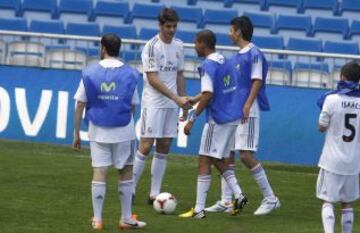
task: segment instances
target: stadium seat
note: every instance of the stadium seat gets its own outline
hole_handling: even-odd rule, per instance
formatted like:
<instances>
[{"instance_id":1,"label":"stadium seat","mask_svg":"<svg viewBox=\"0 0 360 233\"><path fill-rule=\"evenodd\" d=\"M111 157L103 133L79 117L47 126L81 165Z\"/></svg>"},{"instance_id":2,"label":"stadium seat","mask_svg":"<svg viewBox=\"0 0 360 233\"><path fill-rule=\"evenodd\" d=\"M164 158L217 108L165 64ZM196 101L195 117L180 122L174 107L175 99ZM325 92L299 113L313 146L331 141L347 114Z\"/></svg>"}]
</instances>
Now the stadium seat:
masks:
<instances>
[{"instance_id":1,"label":"stadium seat","mask_svg":"<svg viewBox=\"0 0 360 233\"><path fill-rule=\"evenodd\" d=\"M15 41L9 43L8 46L7 60L7 64L11 65L30 66L43 66L44 57L45 53L45 47L43 44L36 42L27 42Z\"/></svg>"},{"instance_id":2,"label":"stadium seat","mask_svg":"<svg viewBox=\"0 0 360 233\"><path fill-rule=\"evenodd\" d=\"M5 54L6 50L5 52L5 42L2 40L0 40L0 64L4 64Z\"/></svg>"},{"instance_id":3,"label":"stadium seat","mask_svg":"<svg viewBox=\"0 0 360 233\"><path fill-rule=\"evenodd\" d=\"M353 38L356 36L359 38L358 42L360 42L360 21L353 20L355 21L352 21L349 32L348 38L352 39L353 40L357 40Z\"/></svg>"},{"instance_id":4,"label":"stadium seat","mask_svg":"<svg viewBox=\"0 0 360 233\"><path fill-rule=\"evenodd\" d=\"M187 0L187 4L190 5L200 5L207 6L208 9L210 4L211 5L217 7L215 6L227 7L231 7L231 1L227 0ZM213 3L216 3L216 5L211 4Z\"/></svg>"},{"instance_id":5,"label":"stadium seat","mask_svg":"<svg viewBox=\"0 0 360 233\"><path fill-rule=\"evenodd\" d=\"M324 45L324 52L329 53L335 53L346 54L359 55L359 47L357 43L352 43L336 42L326 41Z\"/></svg>"},{"instance_id":6,"label":"stadium seat","mask_svg":"<svg viewBox=\"0 0 360 233\"><path fill-rule=\"evenodd\" d=\"M349 24L347 19L341 18L329 18L317 17L314 24L313 29L313 36L330 39L337 40L346 38L349 30ZM321 35L317 35L319 32L323 34Z\"/></svg>"},{"instance_id":7,"label":"stadium seat","mask_svg":"<svg viewBox=\"0 0 360 233\"><path fill-rule=\"evenodd\" d=\"M66 34L72 35L91 36L100 36L100 29L98 24L94 23L68 23L66 29Z\"/></svg>"},{"instance_id":8,"label":"stadium seat","mask_svg":"<svg viewBox=\"0 0 360 233\"><path fill-rule=\"evenodd\" d=\"M122 61L126 62L137 61L141 61L141 52L139 51L133 51L125 50L124 52L124 50L120 52L120 56L119 56Z\"/></svg>"},{"instance_id":9,"label":"stadium seat","mask_svg":"<svg viewBox=\"0 0 360 233\"><path fill-rule=\"evenodd\" d=\"M19 31L27 31L27 24L26 19L21 18L17 18L11 19L0 18L0 30L4 30Z\"/></svg>"},{"instance_id":10,"label":"stadium seat","mask_svg":"<svg viewBox=\"0 0 360 233\"><path fill-rule=\"evenodd\" d=\"M273 61L269 62L269 68L267 76L267 84L280 85L290 85L291 81L291 62L289 61Z\"/></svg>"},{"instance_id":11,"label":"stadium seat","mask_svg":"<svg viewBox=\"0 0 360 233\"><path fill-rule=\"evenodd\" d=\"M339 13L341 16L343 12L346 11L350 11L360 13L360 1L348 0L342 0L340 3L339 9Z\"/></svg>"},{"instance_id":12,"label":"stadium seat","mask_svg":"<svg viewBox=\"0 0 360 233\"><path fill-rule=\"evenodd\" d=\"M148 28L158 28L158 19L157 19L160 12L165 6L166 5L160 4L143 4L135 3L133 6L132 12L130 13L129 22L136 26L136 27L139 31L139 28L146 26Z\"/></svg>"},{"instance_id":13,"label":"stadium seat","mask_svg":"<svg viewBox=\"0 0 360 233\"><path fill-rule=\"evenodd\" d=\"M45 63L46 67L52 68L65 69L74 69L79 70L83 69L86 65L87 59L86 54L82 51L76 50L76 51L68 49L53 49L46 52Z\"/></svg>"},{"instance_id":14,"label":"stadium seat","mask_svg":"<svg viewBox=\"0 0 360 233\"><path fill-rule=\"evenodd\" d=\"M73 22L84 23L88 22L91 17L92 17L93 9L92 1L80 0L61 0L59 5L58 12L58 16L60 20L64 21L64 23Z\"/></svg>"},{"instance_id":15,"label":"stadium seat","mask_svg":"<svg viewBox=\"0 0 360 233\"><path fill-rule=\"evenodd\" d=\"M199 79L199 75L197 67L200 65L200 61L194 57L189 58L185 59L184 66L184 77L189 78L195 79Z\"/></svg>"},{"instance_id":16,"label":"stadium seat","mask_svg":"<svg viewBox=\"0 0 360 233\"><path fill-rule=\"evenodd\" d=\"M296 38L289 38L289 40L286 48L289 50L301 51L318 52L322 52L322 41L320 40L301 39Z\"/></svg>"},{"instance_id":17,"label":"stadium seat","mask_svg":"<svg viewBox=\"0 0 360 233\"><path fill-rule=\"evenodd\" d=\"M76 46L75 51L81 51L85 53L88 57L99 57L100 54L99 47L93 48L95 47L91 48L85 48L81 47L77 47Z\"/></svg>"},{"instance_id":18,"label":"stadium seat","mask_svg":"<svg viewBox=\"0 0 360 233\"><path fill-rule=\"evenodd\" d=\"M262 14L249 12L244 12L244 16L246 16L250 18L254 26L254 34L257 35L268 35L275 32L275 20L273 15L271 14L266 14L260 13Z\"/></svg>"},{"instance_id":19,"label":"stadium seat","mask_svg":"<svg viewBox=\"0 0 360 233\"><path fill-rule=\"evenodd\" d=\"M306 12L309 9L324 10L331 11L333 15L336 15L338 10L338 1L336 0L315 0L317 1L311 0L303 0L303 6L300 11L302 13Z\"/></svg>"},{"instance_id":20,"label":"stadium seat","mask_svg":"<svg viewBox=\"0 0 360 233\"><path fill-rule=\"evenodd\" d=\"M136 30L135 26L131 25L115 26L108 25L104 25L102 32L102 34L110 33L114 33L120 37L120 38L131 39L135 39L137 38L136 34Z\"/></svg>"},{"instance_id":21,"label":"stadium seat","mask_svg":"<svg viewBox=\"0 0 360 233\"><path fill-rule=\"evenodd\" d=\"M237 9L240 15L244 12L244 10L248 11L252 11L257 12L261 9L264 9L264 1L262 0L224 0L224 5L225 5L232 8L233 9Z\"/></svg>"},{"instance_id":22,"label":"stadium seat","mask_svg":"<svg viewBox=\"0 0 360 233\"><path fill-rule=\"evenodd\" d=\"M176 37L180 39L185 43L194 43L196 35L197 32L195 31L188 31L178 30L176 34Z\"/></svg>"},{"instance_id":23,"label":"stadium seat","mask_svg":"<svg viewBox=\"0 0 360 233\"><path fill-rule=\"evenodd\" d=\"M207 29L213 30L214 31L218 33L226 33L229 31L229 27L231 19L237 16L238 16L237 11L233 10L214 10L206 9L204 15L203 22L203 26Z\"/></svg>"},{"instance_id":24,"label":"stadium seat","mask_svg":"<svg viewBox=\"0 0 360 233\"><path fill-rule=\"evenodd\" d=\"M297 11L300 11L302 6L302 0L262 0L262 10L269 10L270 7L273 6L289 7L297 9Z\"/></svg>"},{"instance_id":25,"label":"stadium seat","mask_svg":"<svg viewBox=\"0 0 360 233\"><path fill-rule=\"evenodd\" d=\"M179 27L183 30L196 30L196 28L201 27L203 15L202 17L202 9L198 7L188 7L172 6L172 7L178 14L180 18Z\"/></svg>"},{"instance_id":26,"label":"stadium seat","mask_svg":"<svg viewBox=\"0 0 360 233\"><path fill-rule=\"evenodd\" d=\"M48 20L53 18L56 17L57 7L57 5L56 0L24 0L22 6L21 15L26 18L29 19Z\"/></svg>"},{"instance_id":27,"label":"stadium seat","mask_svg":"<svg viewBox=\"0 0 360 233\"><path fill-rule=\"evenodd\" d=\"M278 17L276 29L278 32L283 31L287 34L293 36L294 36L294 31L300 31L302 36L310 35L311 34L312 26L311 17L309 16L303 16L283 15L279 15Z\"/></svg>"},{"instance_id":28,"label":"stadium seat","mask_svg":"<svg viewBox=\"0 0 360 233\"><path fill-rule=\"evenodd\" d=\"M219 45L232 46L233 44L233 43L230 38L228 34L224 33L216 33L217 45Z\"/></svg>"},{"instance_id":29,"label":"stadium seat","mask_svg":"<svg viewBox=\"0 0 360 233\"><path fill-rule=\"evenodd\" d=\"M129 3L127 2L117 2L101 1L97 1L96 6L94 10L94 20L101 25L105 25L103 24L117 26L127 23L129 15Z\"/></svg>"},{"instance_id":30,"label":"stadium seat","mask_svg":"<svg viewBox=\"0 0 360 233\"><path fill-rule=\"evenodd\" d=\"M48 21L32 20L30 24L29 31L34 32L44 33L63 34L64 32L64 25L62 21Z\"/></svg>"},{"instance_id":31,"label":"stadium seat","mask_svg":"<svg viewBox=\"0 0 360 233\"><path fill-rule=\"evenodd\" d=\"M292 84L295 86L303 87L324 88L328 88L332 87L332 84L331 79L329 75L329 68L327 63L316 63L312 64L306 63L296 63L293 70L292 75Z\"/></svg>"},{"instance_id":32,"label":"stadium seat","mask_svg":"<svg viewBox=\"0 0 360 233\"><path fill-rule=\"evenodd\" d=\"M141 28L138 38L138 39L143 40L148 40L155 36L157 33L158 35L159 30L157 29L145 28Z\"/></svg>"},{"instance_id":33,"label":"stadium seat","mask_svg":"<svg viewBox=\"0 0 360 233\"><path fill-rule=\"evenodd\" d=\"M284 40L282 37L276 36L253 36L252 40L256 46L260 47L258 48L275 49L284 49Z\"/></svg>"},{"instance_id":34,"label":"stadium seat","mask_svg":"<svg viewBox=\"0 0 360 233\"><path fill-rule=\"evenodd\" d=\"M21 1L19 0L1 0L0 3L0 13L1 17L8 18L12 18L16 16L19 16L20 12L20 7Z\"/></svg>"}]
</instances>

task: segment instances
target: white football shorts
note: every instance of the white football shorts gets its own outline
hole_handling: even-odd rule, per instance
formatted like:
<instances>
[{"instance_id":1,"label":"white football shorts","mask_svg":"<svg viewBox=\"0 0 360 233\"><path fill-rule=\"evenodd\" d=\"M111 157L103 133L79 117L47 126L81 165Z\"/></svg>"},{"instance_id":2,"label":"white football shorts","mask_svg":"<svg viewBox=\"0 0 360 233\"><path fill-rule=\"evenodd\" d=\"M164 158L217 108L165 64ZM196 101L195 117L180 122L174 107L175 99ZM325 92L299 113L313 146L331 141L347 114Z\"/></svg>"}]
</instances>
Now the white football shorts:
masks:
<instances>
[{"instance_id":1,"label":"white football shorts","mask_svg":"<svg viewBox=\"0 0 360 233\"><path fill-rule=\"evenodd\" d=\"M260 124L259 117L249 117L247 122L243 123L240 123L237 128L235 134L235 146L232 150L236 151L238 150L251 151L256 152L258 148Z\"/></svg>"},{"instance_id":2,"label":"white football shorts","mask_svg":"<svg viewBox=\"0 0 360 233\"><path fill-rule=\"evenodd\" d=\"M359 198L359 174L353 175L341 175L333 173L323 169L320 169L317 181L316 194L317 198L331 203L335 203L339 202L348 203L355 201Z\"/></svg>"},{"instance_id":3,"label":"white football shorts","mask_svg":"<svg viewBox=\"0 0 360 233\"><path fill-rule=\"evenodd\" d=\"M112 143L102 143L91 141L90 143L90 147L92 162L92 167L107 167L113 165L116 169L120 170L124 168L124 166L129 165L133 165L133 162L136 148L135 144L135 140L124 141L126 142Z\"/></svg>"},{"instance_id":4,"label":"white football shorts","mask_svg":"<svg viewBox=\"0 0 360 233\"><path fill-rule=\"evenodd\" d=\"M179 110L178 108L143 108L141 115L141 138L173 138L177 137L178 132Z\"/></svg>"},{"instance_id":5,"label":"white football shorts","mask_svg":"<svg viewBox=\"0 0 360 233\"><path fill-rule=\"evenodd\" d=\"M202 133L200 145L199 154L219 159L227 158L229 155L231 150L234 146L234 136L237 126L238 125L232 124L216 124L213 120L204 125Z\"/></svg>"}]
</instances>

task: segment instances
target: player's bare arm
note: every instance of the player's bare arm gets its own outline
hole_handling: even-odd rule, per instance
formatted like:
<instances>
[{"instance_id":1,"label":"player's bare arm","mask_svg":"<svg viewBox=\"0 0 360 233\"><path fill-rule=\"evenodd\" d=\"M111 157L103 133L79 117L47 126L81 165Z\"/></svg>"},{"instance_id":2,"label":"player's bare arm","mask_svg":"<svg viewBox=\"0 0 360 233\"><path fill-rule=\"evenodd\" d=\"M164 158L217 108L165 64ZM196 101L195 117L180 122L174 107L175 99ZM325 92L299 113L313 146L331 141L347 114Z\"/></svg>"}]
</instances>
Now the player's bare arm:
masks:
<instances>
[{"instance_id":1,"label":"player's bare arm","mask_svg":"<svg viewBox=\"0 0 360 233\"><path fill-rule=\"evenodd\" d=\"M327 130L327 126L326 126L320 124L318 125L319 129L320 132L325 132Z\"/></svg>"},{"instance_id":2,"label":"player's bare arm","mask_svg":"<svg viewBox=\"0 0 360 233\"><path fill-rule=\"evenodd\" d=\"M178 71L177 74L177 80L176 78L177 86L177 90L178 96L186 96L185 87L185 79L183 73L183 71ZM186 120L188 115L188 111L184 109L182 112L182 116L180 117L180 121L184 121ZM188 103L189 105L189 101L188 99Z\"/></svg>"},{"instance_id":3,"label":"player's bare arm","mask_svg":"<svg viewBox=\"0 0 360 233\"><path fill-rule=\"evenodd\" d=\"M81 148L80 129L80 126L82 118L83 112L86 106L86 103L79 101L77 101L76 109L75 111L74 130L74 136L73 145L73 149L79 151Z\"/></svg>"},{"instance_id":4,"label":"player's bare arm","mask_svg":"<svg viewBox=\"0 0 360 233\"><path fill-rule=\"evenodd\" d=\"M158 91L170 99L171 99L180 107L185 109L189 109L191 107L188 103L188 98L184 96L179 96L174 93L170 90L159 80L157 72L147 72L147 77L150 85Z\"/></svg>"},{"instance_id":5,"label":"player's bare arm","mask_svg":"<svg viewBox=\"0 0 360 233\"><path fill-rule=\"evenodd\" d=\"M244 114L242 122L243 123L247 121L249 117L250 111L252 105L256 99L259 92L262 86L262 80L260 79L253 79L252 84L252 85L249 96L243 108L243 114Z\"/></svg>"},{"instance_id":6,"label":"player's bare arm","mask_svg":"<svg viewBox=\"0 0 360 233\"><path fill-rule=\"evenodd\" d=\"M200 115L206 107L207 107L213 96L213 93L211 92L203 92L201 94L199 103L194 113L194 117L191 117L184 128L184 133L187 135L189 135L194 122L195 122L196 117Z\"/></svg>"}]
</instances>

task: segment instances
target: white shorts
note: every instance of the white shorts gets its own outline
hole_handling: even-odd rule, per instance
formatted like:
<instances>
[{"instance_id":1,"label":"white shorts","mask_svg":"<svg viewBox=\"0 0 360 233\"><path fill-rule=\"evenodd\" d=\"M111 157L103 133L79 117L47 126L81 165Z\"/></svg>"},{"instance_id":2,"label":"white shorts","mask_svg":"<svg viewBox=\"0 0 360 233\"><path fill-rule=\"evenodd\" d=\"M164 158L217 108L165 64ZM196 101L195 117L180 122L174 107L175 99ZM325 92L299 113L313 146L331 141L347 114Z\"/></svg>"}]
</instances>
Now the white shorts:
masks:
<instances>
[{"instance_id":1,"label":"white shorts","mask_svg":"<svg viewBox=\"0 0 360 233\"><path fill-rule=\"evenodd\" d=\"M320 169L317 181L316 194L317 198L331 203L335 203L339 202L348 203L355 201L359 198L359 175L340 175L327 171L323 169Z\"/></svg>"},{"instance_id":2,"label":"white shorts","mask_svg":"<svg viewBox=\"0 0 360 233\"><path fill-rule=\"evenodd\" d=\"M260 126L259 117L249 117L248 121L245 123L240 123L237 128L236 130L235 137L235 146L233 150L238 151L236 150L252 151L256 152L258 148L259 136L259 132Z\"/></svg>"},{"instance_id":3,"label":"white shorts","mask_svg":"<svg viewBox=\"0 0 360 233\"><path fill-rule=\"evenodd\" d=\"M217 124L214 122L207 122L204 126L202 133L199 154L219 159L227 158L229 155L231 150L234 146L234 136L237 126L233 124Z\"/></svg>"},{"instance_id":4,"label":"white shorts","mask_svg":"<svg viewBox=\"0 0 360 233\"><path fill-rule=\"evenodd\" d=\"M164 109L158 108L143 108L141 115L141 138L173 138L177 137L178 130L179 112L178 108L162 108Z\"/></svg>"},{"instance_id":5,"label":"white shorts","mask_svg":"<svg viewBox=\"0 0 360 233\"><path fill-rule=\"evenodd\" d=\"M116 169L120 170L124 168L124 166L133 164L134 156L136 148L135 144L135 140L128 141L116 143L102 143L91 141L90 143L90 147L92 162L92 167L107 167L113 165Z\"/></svg>"}]
</instances>

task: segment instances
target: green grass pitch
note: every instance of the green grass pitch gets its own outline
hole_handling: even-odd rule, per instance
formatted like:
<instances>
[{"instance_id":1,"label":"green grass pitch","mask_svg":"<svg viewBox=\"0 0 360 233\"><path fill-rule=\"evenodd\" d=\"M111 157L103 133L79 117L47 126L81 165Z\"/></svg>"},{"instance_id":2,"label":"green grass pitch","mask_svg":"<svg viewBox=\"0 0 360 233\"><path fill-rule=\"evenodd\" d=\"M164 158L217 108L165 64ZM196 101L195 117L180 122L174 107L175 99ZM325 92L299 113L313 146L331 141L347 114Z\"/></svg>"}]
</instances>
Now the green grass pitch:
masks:
<instances>
[{"instance_id":1,"label":"green grass pitch","mask_svg":"<svg viewBox=\"0 0 360 233\"><path fill-rule=\"evenodd\" d=\"M0 141L0 233L73 233L92 232L89 220L92 215L90 192L91 171L89 153L88 149L84 149L79 153L75 152L69 147L30 143ZM266 216L256 217L252 214L261 201L261 196L257 186L247 170L237 161L237 175L243 190L247 193L250 202L239 216L233 217L223 213L208 214L205 220L181 219L176 216L194 206L195 198L197 162L197 157L175 156L170 156L163 187L163 191L172 192L178 200L178 206L174 215L162 215L155 213L152 207L146 204L147 196L149 191L150 169L150 160L147 161L146 169L138 187L136 202L132 209L140 218L148 223L147 229L136 232L158 233L162 232L181 233L195 233L199 232L216 233L314 233L323 232L320 214L321 202L315 198L315 186L318 168L270 163L264 163L270 181L282 204L281 208ZM116 189L116 172L111 170L107 183L108 187L104 210L104 233L116 232L119 218L119 202ZM220 197L220 179L217 171L213 170L213 177L207 203L212 204ZM360 232L359 204L356 205L354 232ZM338 206L336 218L337 228L336 232L340 232L339 224L340 219Z\"/></svg>"}]
</instances>

